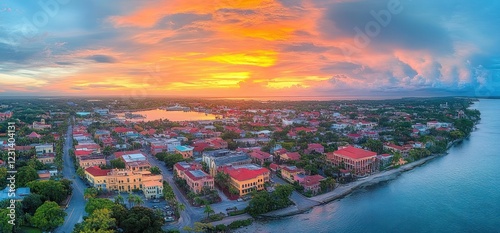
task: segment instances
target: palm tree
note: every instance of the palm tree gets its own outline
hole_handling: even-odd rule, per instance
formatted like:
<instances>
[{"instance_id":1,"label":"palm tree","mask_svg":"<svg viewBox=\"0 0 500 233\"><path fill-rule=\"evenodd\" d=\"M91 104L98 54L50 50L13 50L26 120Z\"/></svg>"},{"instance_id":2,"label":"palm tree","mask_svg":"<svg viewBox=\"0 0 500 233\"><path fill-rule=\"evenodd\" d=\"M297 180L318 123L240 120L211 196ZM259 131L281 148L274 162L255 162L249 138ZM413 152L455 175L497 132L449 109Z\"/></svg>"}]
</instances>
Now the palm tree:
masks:
<instances>
[{"instance_id":1,"label":"palm tree","mask_svg":"<svg viewBox=\"0 0 500 233\"><path fill-rule=\"evenodd\" d=\"M130 208L131 207L135 204L134 203L135 199L134 194L129 194L129 196L127 198Z\"/></svg>"},{"instance_id":2,"label":"palm tree","mask_svg":"<svg viewBox=\"0 0 500 233\"><path fill-rule=\"evenodd\" d=\"M134 195L135 197L134 204L135 202L135 204L140 206L140 205L144 204L144 200L138 195Z\"/></svg>"},{"instance_id":3,"label":"palm tree","mask_svg":"<svg viewBox=\"0 0 500 233\"><path fill-rule=\"evenodd\" d=\"M205 205L204 212L205 213L207 214L207 218L209 217L211 213L215 213L215 212L210 205L206 204L208 205Z\"/></svg>"},{"instance_id":4,"label":"palm tree","mask_svg":"<svg viewBox=\"0 0 500 233\"><path fill-rule=\"evenodd\" d=\"M114 202L117 204L124 204L124 200L123 196L120 195L122 194L118 194L118 196L116 196Z\"/></svg>"},{"instance_id":5,"label":"palm tree","mask_svg":"<svg viewBox=\"0 0 500 233\"><path fill-rule=\"evenodd\" d=\"M186 208L184 204L180 203L178 203L177 206L177 210L180 212L184 211Z\"/></svg>"}]
</instances>

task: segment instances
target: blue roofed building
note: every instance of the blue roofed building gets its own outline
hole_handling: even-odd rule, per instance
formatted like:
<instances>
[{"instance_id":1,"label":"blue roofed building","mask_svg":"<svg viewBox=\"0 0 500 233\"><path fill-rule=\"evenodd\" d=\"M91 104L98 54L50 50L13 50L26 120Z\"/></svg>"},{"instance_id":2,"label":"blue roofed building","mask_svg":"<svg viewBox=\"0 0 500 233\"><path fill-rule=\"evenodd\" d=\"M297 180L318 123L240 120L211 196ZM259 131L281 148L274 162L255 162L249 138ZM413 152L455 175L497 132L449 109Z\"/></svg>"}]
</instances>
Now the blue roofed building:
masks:
<instances>
[{"instance_id":1,"label":"blue roofed building","mask_svg":"<svg viewBox=\"0 0 500 233\"><path fill-rule=\"evenodd\" d=\"M193 157L193 151L194 147L187 146L177 145L174 150L175 152L181 154L185 159Z\"/></svg>"},{"instance_id":2,"label":"blue roofed building","mask_svg":"<svg viewBox=\"0 0 500 233\"><path fill-rule=\"evenodd\" d=\"M0 192L0 201L13 199L17 201L19 201L23 200L25 196L27 196L31 194L30 189L29 187L24 187L16 188L15 191L15 195L13 196L9 196L9 187L6 187L5 189Z\"/></svg>"}]
</instances>

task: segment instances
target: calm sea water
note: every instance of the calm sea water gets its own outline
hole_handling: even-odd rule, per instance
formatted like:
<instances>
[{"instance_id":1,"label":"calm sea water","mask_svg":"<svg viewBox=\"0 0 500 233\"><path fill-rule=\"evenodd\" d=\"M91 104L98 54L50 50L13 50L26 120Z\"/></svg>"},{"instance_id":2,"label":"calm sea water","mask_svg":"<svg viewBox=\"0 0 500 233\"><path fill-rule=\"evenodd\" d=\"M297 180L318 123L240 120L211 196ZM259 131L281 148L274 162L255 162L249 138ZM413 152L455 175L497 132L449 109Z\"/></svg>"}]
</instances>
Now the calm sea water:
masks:
<instances>
[{"instance_id":1,"label":"calm sea water","mask_svg":"<svg viewBox=\"0 0 500 233\"><path fill-rule=\"evenodd\" d=\"M158 109L154 110L131 112L134 114L139 114L146 117L145 118L129 119L127 120L136 121L152 121L162 119L164 120L167 119L171 121L186 121L209 120L213 120L217 117L212 114L207 114L199 112L189 111L191 112L177 111L169 111ZM124 114L117 114L120 116L124 116Z\"/></svg>"},{"instance_id":2,"label":"calm sea water","mask_svg":"<svg viewBox=\"0 0 500 233\"><path fill-rule=\"evenodd\" d=\"M477 129L468 140L450 149L448 155L437 158L422 166L403 174L396 179L364 190L357 191L345 198L322 206L316 207L308 213L294 216L284 219L266 222L258 222L240 231L241 232L382 232L491 232L500 232L500 100L481 100L472 107L480 110L482 114L482 120Z\"/></svg>"}]
</instances>

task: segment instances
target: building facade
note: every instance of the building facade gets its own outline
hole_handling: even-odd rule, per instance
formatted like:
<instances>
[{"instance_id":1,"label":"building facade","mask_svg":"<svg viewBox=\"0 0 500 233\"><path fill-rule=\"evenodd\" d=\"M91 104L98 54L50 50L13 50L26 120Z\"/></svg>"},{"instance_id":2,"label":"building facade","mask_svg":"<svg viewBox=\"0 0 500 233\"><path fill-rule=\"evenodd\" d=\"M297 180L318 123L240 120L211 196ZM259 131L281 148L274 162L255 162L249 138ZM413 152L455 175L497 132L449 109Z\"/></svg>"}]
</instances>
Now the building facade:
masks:
<instances>
[{"instance_id":1,"label":"building facade","mask_svg":"<svg viewBox=\"0 0 500 233\"><path fill-rule=\"evenodd\" d=\"M327 154L327 159L333 164L337 166L342 167L347 170L352 171L358 175L363 175L371 173L377 169L377 161L376 157L378 153L350 146L342 147L338 150Z\"/></svg>"}]
</instances>

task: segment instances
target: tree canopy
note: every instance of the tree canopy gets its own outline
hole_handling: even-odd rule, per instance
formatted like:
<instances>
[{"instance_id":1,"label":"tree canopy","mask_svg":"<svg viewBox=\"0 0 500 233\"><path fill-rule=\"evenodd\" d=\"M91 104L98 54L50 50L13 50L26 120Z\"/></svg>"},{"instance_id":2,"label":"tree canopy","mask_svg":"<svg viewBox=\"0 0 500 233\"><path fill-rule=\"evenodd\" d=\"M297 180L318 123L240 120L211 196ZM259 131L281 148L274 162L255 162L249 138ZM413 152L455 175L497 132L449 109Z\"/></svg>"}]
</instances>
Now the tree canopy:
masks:
<instances>
[{"instance_id":1,"label":"tree canopy","mask_svg":"<svg viewBox=\"0 0 500 233\"><path fill-rule=\"evenodd\" d=\"M48 201L43 204L36 210L35 214L31 220L33 225L43 230L52 230L64 223L64 218L66 214L59 206L56 202Z\"/></svg>"}]
</instances>

